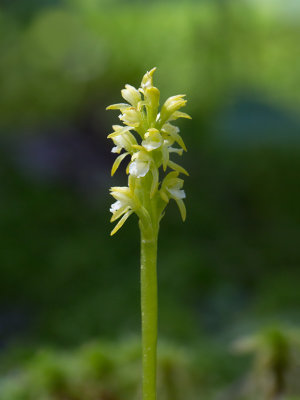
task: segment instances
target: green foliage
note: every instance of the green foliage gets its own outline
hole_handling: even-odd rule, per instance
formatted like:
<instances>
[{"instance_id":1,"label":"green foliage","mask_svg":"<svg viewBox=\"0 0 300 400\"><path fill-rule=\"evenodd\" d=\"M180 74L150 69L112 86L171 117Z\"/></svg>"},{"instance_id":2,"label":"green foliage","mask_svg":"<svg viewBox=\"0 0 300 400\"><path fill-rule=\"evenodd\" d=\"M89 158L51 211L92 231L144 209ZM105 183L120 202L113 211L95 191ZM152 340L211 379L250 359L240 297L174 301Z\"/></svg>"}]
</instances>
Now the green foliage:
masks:
<instances>
[{"instance_id":1,"label":"green foliage","mask_svg":"<svg viewBox=\"0 0 300 400\"><path fill-rule=\"evenodd\" d=\"M278 341L284 340L289 349L289 365L285 365L285 383L284 392L289 400L299 400L300 389L297 385L297 354L299 354L299 332L286 328L264 329L252 336L242 339L235 343L235 349L240 352L253 349L255 352L254 363L248 358L239 358L222 345L209 341L203 341L184 347L177 343L176 345L163 340L159 341L158 356L158 397L163 400L204 399L210 400L223 399L241 400L270 399L268 392L272 379L273 367L266 359L278 346ZM45 348L36 351L21 361L16 359L14 367L7 368L0 381L0 397L4 400L33 400L37 399L58 400L64 399L73 400L139 399L141 394L140 374L141 370L141 346L139 338L132 337L118 341L104 341L90 342L72 350Z\"/></svg>"},{"instance_id":2,"label":"green foliage","mask_svg":"<svg viewBox=\"0 0 300 400\"><path fill-rule=\"evenodd\" d=\"M264 7L263 3L251 3L245 1L165 3L155 2L113 2L77 0L42 8L32 15L26 24L22 23L4 8L0 9L1 31L0 47L1 51L0 72L1 79L0 110L1 125L7 128L28 123L35 124L46 120L50 122L59 118L72 118L81 110L83 103L98 110L101 106L110 102L124 81L135 83L135 77L141 75L144 70L156 65L162 71L158 86L166 93L182 91L189 96L191 115L207 122L216 108L229 101L230 96L235 94L237 87L261 93L275 103L296 109L300 103L299 92L293 89L299 86L299 57L297 57L299 26L278 7Z\"/></svg>"},{"instance_id":3,"label":"green foliage","mask_svg":"<svg viewBox=\"0 0 300 400\"><path fill-rule=\"evenodd\" d=\"M25 400L44 399L59 400L63 398L72 400L83 399L87 400L106 399L138 399L140 394L140 379L141 361L140 340L131 339L120 343L106 342L88 344L74 351L64 352L44 349L33 356L22 366L17 375L11 373L2 378L0 385L0 395L3 400ZM161 399L180 399L189 394L189 399L196 399L196 376L190 377L193 367L193 362L190 355L186 351L163 343L159 351L158 372L158 386Z\"/></svg>"},{"instance_id":4,"label":"green foliage","mask_svg":"<svg viewBox=\"0 0 300 400\"><path fill-rule=\"evenodd\" d=\"M204 146L200 162L186 166L195 173L192 179L187 181L188 205L191 214L184 225L178 220L175 207L170 206L161 230L160 257L158 269L160 297L159 325L161 334L180 339L199 337L204 332L216 332L261 320L282 316L293 319L297 316L299 300L297 286L300 270L294 267L300 262L297 244L300 221L296 212L300 199L295 186L300 166L297 152L246 150L240 155L233 151L221 153ZM107 216L110 202L108 193L92 202L65 188L31 181L4 163L2 172L1 219L1 302L14 310L17 306L26 317L24 331L37 340L73 344L97 335L116 336L124 332L136 332L139 328L139 283L137 278L138 268L138 232L135 221L128 221L128 233L122 236L122 241L109 238L110 226Z\"/></svg>"}]
</instances>

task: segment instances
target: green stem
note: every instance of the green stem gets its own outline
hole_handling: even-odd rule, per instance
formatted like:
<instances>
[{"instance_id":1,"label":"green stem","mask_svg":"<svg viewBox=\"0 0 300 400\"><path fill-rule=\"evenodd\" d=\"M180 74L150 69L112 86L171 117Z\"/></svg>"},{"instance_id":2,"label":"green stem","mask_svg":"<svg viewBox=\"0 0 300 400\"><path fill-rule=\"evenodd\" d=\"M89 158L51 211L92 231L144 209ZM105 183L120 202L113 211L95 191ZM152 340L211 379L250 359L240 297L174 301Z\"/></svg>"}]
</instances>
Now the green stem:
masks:
<instances>
[{"instance_id":1,"label":"green stem","mask_svg":"<svg viewBox=\"0 0 300 400\"><path fill-rule=\"evenodd\" d=\"M156 400L156 372L157 338L157 270L156 266L157 260L157 242L158 232L156 231L150 235L140 225L141 233L141 305L142 327L143 379L143 400Z\"/></svg>"}]
</instances>

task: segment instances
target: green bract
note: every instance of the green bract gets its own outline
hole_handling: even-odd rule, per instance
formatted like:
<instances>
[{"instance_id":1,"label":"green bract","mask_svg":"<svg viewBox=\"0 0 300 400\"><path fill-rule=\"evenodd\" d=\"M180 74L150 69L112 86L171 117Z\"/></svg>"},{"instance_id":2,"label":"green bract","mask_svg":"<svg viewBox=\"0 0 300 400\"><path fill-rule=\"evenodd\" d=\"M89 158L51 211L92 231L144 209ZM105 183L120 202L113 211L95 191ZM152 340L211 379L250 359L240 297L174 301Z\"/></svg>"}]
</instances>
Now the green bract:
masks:
<instances>
[{"instance_id":1,"label":"green bract","mask_svg":"<svg viewBox=\"0 0 300 400\"><path fill-rule=\"evenodd\" d=\"M125 172L129 175L128 182L128 187L111 187L111 195L117 200L112 205L110 210L112 214L111 222L121 218L111 233L111 235L117 232L132 213L136 213L140 220L141 224L149 230L157 230L165 208L171 198L177 202L183 221L187 215L184 203L185 193L182 189L184 179L178 178L179 174L188 175L187 171L170 159L173 152L181 156L186 147L179 133L179 128L169 122L181 118L191 118L188 114L178 111L186 104L185 95L178 95L168 98L159 111L159 105L160 91L153 84L153 74L157 68L152 69L144 75L139 90L127 84L121 92L122 96L127 103L121 103L108 106L107 110L120 110L119 118L125 125L114 125L112 133L107 136L115 143L112 152L120 154L116 159L112 167L111 174L115 173L120 164L129 155L130 159ZM172 170L163 177L159 174L167 170L168 167Z\"/></svg>"}]
</instances>

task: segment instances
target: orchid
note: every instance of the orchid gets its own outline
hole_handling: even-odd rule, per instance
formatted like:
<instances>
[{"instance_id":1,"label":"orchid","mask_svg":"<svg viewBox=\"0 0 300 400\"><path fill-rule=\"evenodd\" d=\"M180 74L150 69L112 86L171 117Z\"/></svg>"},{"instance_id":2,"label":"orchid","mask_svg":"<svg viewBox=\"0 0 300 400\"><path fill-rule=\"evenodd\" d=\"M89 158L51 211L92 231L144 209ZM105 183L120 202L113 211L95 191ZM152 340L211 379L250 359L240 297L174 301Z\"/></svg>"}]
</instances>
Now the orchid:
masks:
<instances>
[{"instance_id":1,"label":"orchid","mask_svg":"<svg viewBox=\"0 0 300 400\"><path fill-rule=\"evenodd\" d=\"M170 198L176 201L182 216L186 214L182 212L184 206L182 198L178 199L174 196L167 197L164 184L159 189L159 170L161 166L164 172L169 168L177 173L188 175L187 171L182 167L170 159L173 152L181 156L183 152L187 150L183 140L179 133L179 128L168 122L180 118L190 118L190 115L177 111L187 103L183 95L172 96L166 100L161 109L160 114L158 111L160 92L153 84L153 75L156 67L144 75L139 90L127 84L121 92L122 96L127 103L117 103L106 108L110 110L121 110L119 118L126 126L113 125L114 132L107 136L115 143L112 152L120 154L116 159L112 168L112 175L115 173L120 164L126 156L130 154L131 160L127 168L127 173L136 180L132 194L132 200L136 205L135 209L138 209L139 192L142 188L149 193L153 203L157 208L161 215ZM140 180L145 177L151 172L152 178ZM113 235L123 225L118 225L118 229L112 230ZM157 224L152 220L153 229ZM141 139L140 145L138 144L137 137ZM161 205L161 198L166 203ZM136 137L133 132L136 132Z\"/></svg>"},{"instance_id":2,"label":"orchid","mask_svg":"<svg viewBox=\"0 0 300 400\"><path fill-rule=\"evenodd\" d=\"M113 176L123 160L128 157L126 172L128 176L128 186L111 188L111 194L115 200L110 209L112 214L111 222L119 221L110 234L115 234L132 214L137 214L141 235L141 298L142 320L143 374L143 400L156 400L156 356L157 334L157 281L156 270L157 244L159 225L166 207L171 199L177 203L183 222L186 217L186 210L184 200L186 196L183 187L184 182L180 174L188 175L187 171L171 159L174 153L180 156L187 150L183 140L179 133L179 128L171 123L179 118L192 118L187 114L179 111L186 103L185 95L180 94L167 99L159 111L160 90L153 85L153 74L157 68L153 68L145 74L138 89L128 84L121 91L122 97L128 103L117 103L106 108L110 110L120 110L119 118L125 125L113 125L113 131L108 136L113 142L112 152L118 154L112 166L111 172Z\"/></svg>"}]
</instances>

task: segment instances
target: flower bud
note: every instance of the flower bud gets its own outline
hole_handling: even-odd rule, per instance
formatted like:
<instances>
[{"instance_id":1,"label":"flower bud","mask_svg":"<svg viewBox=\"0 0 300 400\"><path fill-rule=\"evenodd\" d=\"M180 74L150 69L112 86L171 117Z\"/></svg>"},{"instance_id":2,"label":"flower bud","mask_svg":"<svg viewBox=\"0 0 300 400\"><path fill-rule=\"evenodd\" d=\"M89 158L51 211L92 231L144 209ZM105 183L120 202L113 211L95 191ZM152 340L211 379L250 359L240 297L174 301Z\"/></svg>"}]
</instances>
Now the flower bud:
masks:
<instances>
[{"instance_id":1,"label":"flower bud","mask_svg":"<svg viewBox=\"0 0 300 400\"><path fill-rule=\"evenodd\" d=\"M147 88L144 91L145 103L147 110L147 119L149 126L155 126L158 110L160 94L160 91L155 87L152 86Z\"/></svg>"},{"instance_id":2,"label":"flower bud","mask_svg":"<svg viewBox=\"0 0 300 400\"><path fill-rule=\"evenodd\" d=\"M182 98L186 95L177 95L169 98L166 101L162 107L160 115L160 120L163 122L167 122L172 115L172 114L185 105L187 101Z\"/></svg>"},{"instance_id":3,"label":"flower bud","mask_svg":"<svg viewBox=\"0 0 300 400\"><path fill-rule=\"evenodd\" d=\"M128 84L126 84L124 89L121 90L122 97L129 103L134 107L137 107L137 105L141 99L141 95L137 89L132 86Z\"/></svg>"},{"instance_id":4,"label":"flower bud","mask_svg":"<svg viewBox=\"0 0 300 400\"><path fill-rule=\"evenodd\" d=\"M141 87L142 91L149 87L153 86L153 75L156 69L156 67L154 67L154 68L147 72L143 77L141 83Z\"/></svg>"},{"instance_id":5,"label":"flower bud","mask_svg":"<svg viewBox=\"0 0 300 400\"><path fill-rule=\"evenodd\" d=\"M160 93L159 89L158 89L155 87L145 88L144 94L146 101L152 109L157 111L159 105Z\"/></svg>"}]
</instances>

